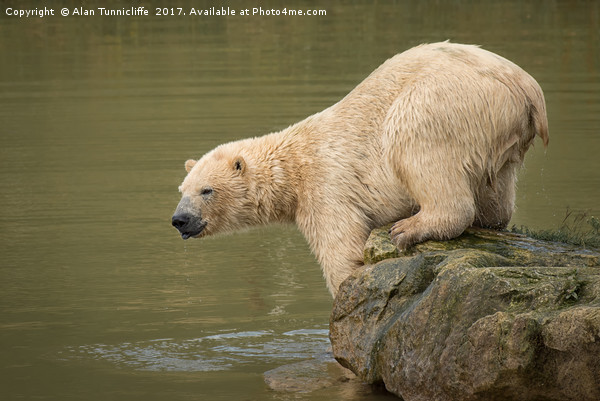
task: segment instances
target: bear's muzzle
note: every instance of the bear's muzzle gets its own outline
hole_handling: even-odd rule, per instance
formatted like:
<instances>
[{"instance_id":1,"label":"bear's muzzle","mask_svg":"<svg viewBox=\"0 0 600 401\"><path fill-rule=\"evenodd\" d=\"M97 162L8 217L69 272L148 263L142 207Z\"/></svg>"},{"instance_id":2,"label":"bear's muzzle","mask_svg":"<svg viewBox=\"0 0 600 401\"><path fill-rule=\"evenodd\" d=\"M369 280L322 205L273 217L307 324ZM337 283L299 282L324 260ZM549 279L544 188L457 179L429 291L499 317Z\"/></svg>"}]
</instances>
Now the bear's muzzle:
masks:
<instances>
[{"instance_id":1,"label":"bear's muzzle","mask_svg":"<svg viewBox=\"0 0 600 401\"><path fill-rule=\"evenodd\" d=\"M202 220L202 218L191 212L191 202L189 197L184 196L181 200L172 218L172 224L180 233L183 239L185 240L191 237L199 236L205 228L208 222Z\"/></svg>"}]
</instances>

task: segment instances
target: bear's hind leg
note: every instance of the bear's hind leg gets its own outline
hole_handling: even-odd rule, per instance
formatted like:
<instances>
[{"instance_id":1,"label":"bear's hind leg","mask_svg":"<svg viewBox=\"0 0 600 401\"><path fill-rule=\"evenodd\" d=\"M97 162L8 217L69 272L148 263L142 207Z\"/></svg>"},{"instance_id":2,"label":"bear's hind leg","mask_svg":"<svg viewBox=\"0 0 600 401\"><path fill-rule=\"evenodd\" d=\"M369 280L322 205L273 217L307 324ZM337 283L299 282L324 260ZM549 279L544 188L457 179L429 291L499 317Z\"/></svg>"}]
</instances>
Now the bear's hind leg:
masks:
<instances>
[{"instance_id":1,"label":"bear's hind leg","mask_svg":"<svg viewBox=\"0 0 600 401\"><path fill-rule=\"evenodd\" d=\"M419 213L395 223L390 231L394 243L401 250L405 250L415 244L428 240L445 240L459 236L465 229L473 224L476 210L473 177L478 175L482 163L478 154L477 146L481 146L481 128L470 122L469 116L478 111L479 105L469 103L472 98L468 96L464 99L467 103L456 103L460 95L455 91L463 89L463 82L429 75L423 82L401 93L390 108L386 117L382 145L387 163L419 209Z\"/></svg>"},{"instance_id":2,"label":"bear's hind leg","mask_svg":"<svg viewBox=\"0 0 600 401\"><path fill-rule=\"evenodd\" d=\"M457 237L468 227L472 225L475 217L475 204L473 195L466 184L444 190L440 190L444 186L433 186L439 190L433 195L429 190L415 194L415 199L420 207L420 211L413 216L400 220L393 225L390 232L393 243L402 251L407 249L416 244L429 240L445 240Z\"/></svg>"},{"instance_id":3,"label":"bear's hind leg","mask_svg":"<svg viewBox=\"0 0 600 401\"><path fill-rule=\"evenodd\" d=\"M506 228L512 216L514 210L515 200L516 172L518 165L515 163L507 162L499 171L493 184L487 184L483 186L478 195L477 204L477 211L474 225L483 228L502 229Z\"/></svg>"}]
</instances>

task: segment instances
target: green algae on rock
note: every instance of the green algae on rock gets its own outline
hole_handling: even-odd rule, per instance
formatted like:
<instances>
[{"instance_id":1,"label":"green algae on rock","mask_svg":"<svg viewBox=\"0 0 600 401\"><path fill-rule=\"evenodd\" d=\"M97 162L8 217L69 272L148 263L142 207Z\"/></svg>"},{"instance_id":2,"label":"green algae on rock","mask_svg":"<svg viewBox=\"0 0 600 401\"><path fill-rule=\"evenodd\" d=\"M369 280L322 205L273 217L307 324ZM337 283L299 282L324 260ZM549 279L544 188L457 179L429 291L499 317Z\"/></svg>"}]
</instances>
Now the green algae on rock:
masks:
<instances>
[{"instance_id":1,"label":"green algae on rock","mask_svg":"<svg viewBox=\"0 0 600 401\"><path fill-rule=\"evenodd\" d=\"M536 240L512 233L472 229L453 241L421 243L404 256L391 252L387 228L373 230L365 250L366 263L372 263L354 274L343 283L335 300L330 322L330 334L334 355L339 362L368 383L384 383L387 389L405 400L599 400L600 394L600 253L566 245Z\"/></svg>"}]
</instances>

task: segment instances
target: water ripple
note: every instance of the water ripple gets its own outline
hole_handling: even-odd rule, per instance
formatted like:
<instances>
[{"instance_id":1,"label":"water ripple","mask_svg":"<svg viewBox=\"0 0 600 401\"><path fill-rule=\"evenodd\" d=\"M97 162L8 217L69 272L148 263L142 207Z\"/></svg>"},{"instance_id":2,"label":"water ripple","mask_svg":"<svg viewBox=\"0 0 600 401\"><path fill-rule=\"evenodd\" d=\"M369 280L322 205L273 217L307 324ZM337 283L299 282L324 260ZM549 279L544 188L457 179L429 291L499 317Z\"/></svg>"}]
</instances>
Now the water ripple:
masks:
<instances>
[{"instance_id":1,"label":"water ripple","mask_svg":"<svg viewBox=\"0 0 600 401\"><path fill-rule=\"evenodd\" d=\"M193 339L179 340L168 338L113 345L99 344L67 347L61 354L62 359L69 359L107 361L119 367L150 371L219 371L228 370L242 364L265 362L293 362L310 358L326 352L329 346L328 329L299 329L282 333L276 333L272 331L238 331L219 333Z\"/></svg>"}]
</instances>

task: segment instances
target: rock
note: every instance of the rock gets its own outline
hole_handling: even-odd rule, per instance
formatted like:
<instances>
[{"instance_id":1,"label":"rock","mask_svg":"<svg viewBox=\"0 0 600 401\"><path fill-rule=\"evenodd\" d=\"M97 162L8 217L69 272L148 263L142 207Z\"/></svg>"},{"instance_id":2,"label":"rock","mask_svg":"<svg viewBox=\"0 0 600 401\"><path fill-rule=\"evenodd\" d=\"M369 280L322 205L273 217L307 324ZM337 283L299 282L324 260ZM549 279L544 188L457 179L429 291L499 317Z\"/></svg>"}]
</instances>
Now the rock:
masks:
<instances>
[{"instance_id":1,"label":"rock","mask_svg":"<svg viewBox=\"0 0 600 401\"><path fill-rule=\"evenodd\" d=\"M396 246L390 241L390 237L388 231L391 225L380 229L373 230L368 238L364 248L363 256L365 264L373 264L382 260L399 257L400 256L400 252Z\"/></svg>"},{"instance_id":2,"label":"rock","mask_svg":"<svg viewBox=\"0 0 600 401\"><path fill-rule=\"evenodd\" d=\"M377 397L383 394L390 394L378 386L368 385L361 381L350 371L339 365L330 353L318 355L311 359L282 366L263 373L265 382L270 389L284 395L275 399L298 399L303 397L299 394L311 393L310 399L342 399L347 400Z\"/></svg>"},{"instance_id":3,"label":"rock","mask_svg":"<svg viewBox=\"0 0 600 401\"><path fill-rule=\"evenodd\" d=\"M534 240L517 234L473 229L453 241L428 242L416 246L408 255L379 261L392 253L386 228L373 231L365 252L368 261L379 262L359 270L343 283L335 300L330 322L330 335L335 359L368 383L383 383L388 390L407 401L492 400L600 400L600 254L564 245Z\"/></svg>"},{"instance_id":4,"label":"rock","mask_svg":"<svg viewBox=\"0 0 600 401\"><path fill-rule=\"evenodd\" d=\"M307 393L324 388L330 387L357 378L353 373L336 363L332 356L325 354L312 359L282 366L263 373L265 382L272 390L276 391L302 393Z\"/></svg>"}]
</instances>

